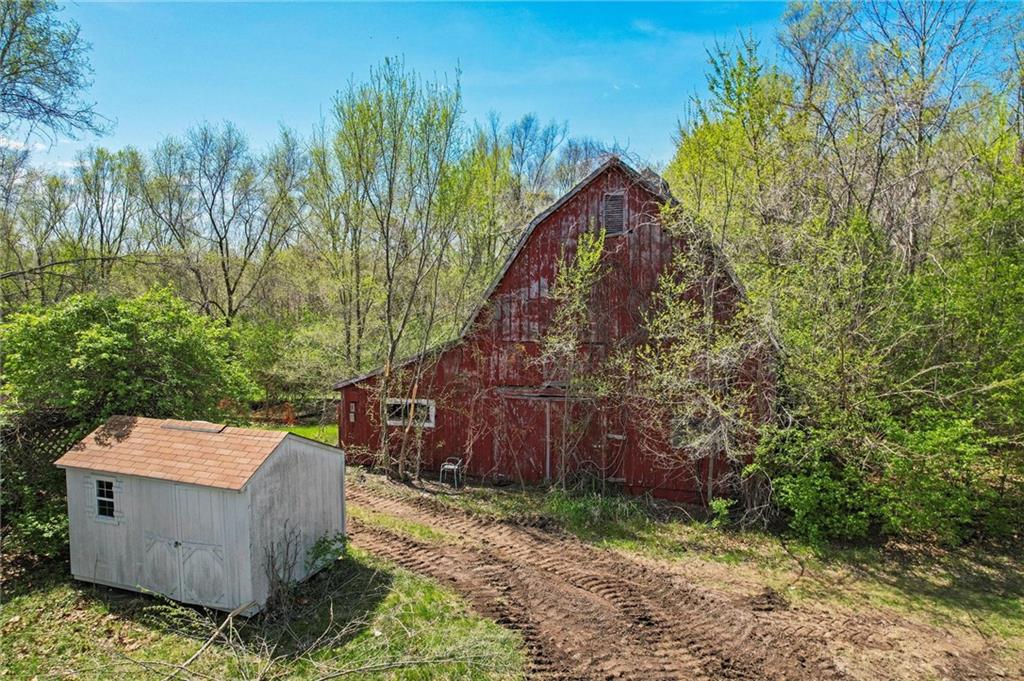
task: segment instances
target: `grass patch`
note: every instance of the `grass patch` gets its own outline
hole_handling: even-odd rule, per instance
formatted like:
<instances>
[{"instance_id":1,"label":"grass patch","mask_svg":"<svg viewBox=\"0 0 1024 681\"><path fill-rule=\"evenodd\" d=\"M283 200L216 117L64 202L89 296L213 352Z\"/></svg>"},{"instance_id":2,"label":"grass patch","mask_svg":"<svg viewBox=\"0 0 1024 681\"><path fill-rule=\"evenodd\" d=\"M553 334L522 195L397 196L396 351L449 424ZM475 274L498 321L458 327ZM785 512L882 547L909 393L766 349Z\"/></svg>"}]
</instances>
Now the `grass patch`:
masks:
<instances>
[{"instance_id":1,"label":"grass patch","mask_svg":"<svg viewBox=\"0 0 1024 681\"><path fill-rule=\"evenodd\" d=\"M514 521L538 517L549 519L563 529L590 543L606 548L614 548L659 558L676 559L698 555L705 559L733 564L741 560L789 560L781 550L778 556L767 550L757 533L731 532L713 528L707 523L688 518L680 508L672 509L663 504L654 504L642 498L537 488L508 488L500 490L483 487L468 487L462 493L437 495L442 502L484 516Z\"/></svg>"},{"instance_id":2,"label":"grass patch","mask_svg":"<svg viewBox=\"0 0 1024 681\"><path fill-rule=\"evenodd\" d=\"M457 541L457 537L445 531L436 529L424 524L411 521L375 511L350 502L345 506L351 517L359 520L369 525L373 525L400 533L410 537L431 542L452 542Z\"/></svg>"},{"instance_id":3,"label":"grass patch","mask_svg":"<svg viewBox=\"0 0 1024 681\"><path fill-rule=\"evenodd\" d=\"M221 678L255 676L261 669L268 677L305 679L343 670L355 678L386 679L521 678L524 660L520 637L471 613L461 599L436 583L380 562L353 548L346 557L298 588L290 610L241 620L188 668L197 677ZM0 675L12 678L57 678L75 676L113 678L162 678L196 651L225 615L120 590L88 585L70 580L66 564L49 561L5 582L0 624Z\"/></svg>"},{"instance_id":4,"label":"grass patch","mask_svg":"<svg viewBox=\"0 0 1024 681\"><path fill-rule=\"evenodd\" d=\"M337 423L327 423L325 424L305 424L289 425L257 424L257 427L261 427L276 430L282 430L293 433L297 435L328 444L333 446L337 446L339 440Z\"/></svg>"}]
</instances>

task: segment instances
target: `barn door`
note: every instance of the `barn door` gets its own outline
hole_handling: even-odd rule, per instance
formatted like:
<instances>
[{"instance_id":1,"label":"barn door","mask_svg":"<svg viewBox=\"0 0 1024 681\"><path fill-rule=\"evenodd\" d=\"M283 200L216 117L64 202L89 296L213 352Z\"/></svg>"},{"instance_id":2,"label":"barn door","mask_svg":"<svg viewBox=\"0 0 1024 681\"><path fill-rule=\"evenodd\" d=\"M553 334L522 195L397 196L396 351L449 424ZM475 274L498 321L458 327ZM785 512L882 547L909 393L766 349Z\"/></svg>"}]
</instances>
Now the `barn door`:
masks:
<instances>
[{"instance_id":1,"label":"barn door","mask_svg":"<svg viewBox=\"0 0 1024 681\"><path fill-rule=\"evenodd\" d=\"M146 500L139 507L144 549L140 581L140 585L143 589L177 599L181 597L180 564L177 535L174 487L165 483L146 481L140 481L140 498Z\"/></svg>"},{"instance_id":2,"label":"barn door","mask_svg":"<svg viewBox=\"0 0 1024 681\"><path fill-rule=\"evenodd\" d=\"M566 411L568 403L563 400L546 399L544 403L546 412L545 438L549 473L547 480L551 482L558 482L562 480L566 473L565 465L572 462L572 456L564 450L570 446L570 431L564 430L571 415L567 416Z\"/></svg>"},{"instance_id":3,"label":"barn door","mask_svg":"<svg viewBox=\"0 0 1024 681\"><path fill-rule=\"evenodd\" d=\"M182 485L175 487L179 531L182 599L194 603L210 606L223 606L227 601L223 506L220 492L206 488Z\"/></svg>"},{"instance_id":4,"label":"barn door","mask_svg":"<svg viewBox=\"0 0 1024 681\"><path fill-rule=\"evenodd\" d=\"M547 422L544 402L539 399L516 397L503 397L500 436L496 444L495 468L515 481L536 482L546 479L548 472L548 455L546 435Z\"/></svg>"}]
</instances>

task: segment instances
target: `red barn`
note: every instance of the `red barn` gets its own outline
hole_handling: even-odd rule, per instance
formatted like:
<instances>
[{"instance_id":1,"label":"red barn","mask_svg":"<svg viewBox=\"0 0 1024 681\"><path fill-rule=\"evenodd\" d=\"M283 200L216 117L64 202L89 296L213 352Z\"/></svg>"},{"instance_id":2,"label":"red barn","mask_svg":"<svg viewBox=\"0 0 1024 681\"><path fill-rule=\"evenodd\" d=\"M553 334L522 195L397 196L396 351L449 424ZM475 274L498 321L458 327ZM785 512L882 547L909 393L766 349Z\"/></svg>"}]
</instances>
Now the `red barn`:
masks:
<instances>
[{"instance_id":1,"label":"red barn","mask_svg":"<svg viewBox=\"0 0 1024 681\"><path fill-rule=\"evenodd\" d=\"M580 233L602 227L606 234L602 256L603 274L594 288L591 304L592 329L585 353L597 358L606 356L610 347L643 340L642 316L660 275L676 253L687 247L662 228L662 206L675 203L662 179L647 171L643 175L613 156L531 222L459 338L424 357L413 358L394 370L392 378L405 371L403 380L385 380L380 370L336 384L342 395L338 410L340 443L354 460L371 458L386 441L413 439L423 470L437 471L447 457L463 458L468 474L486 479L531 482L548 481L582 468L633 493L651 492L659 496L694 502L706 501L715 480L727 467L724 461L703 461L666 466L658 451L671 452L667 434L644 432L630 404L604 404L592 409L573 403L554 369L537 361L542 336L552 322L555 306L548 294L560 265L572 259ZM730 277L725 305L737 298L738 288ZM392 385L395 394L380 395L381 384Z\"/></svg>"}]
</instances>

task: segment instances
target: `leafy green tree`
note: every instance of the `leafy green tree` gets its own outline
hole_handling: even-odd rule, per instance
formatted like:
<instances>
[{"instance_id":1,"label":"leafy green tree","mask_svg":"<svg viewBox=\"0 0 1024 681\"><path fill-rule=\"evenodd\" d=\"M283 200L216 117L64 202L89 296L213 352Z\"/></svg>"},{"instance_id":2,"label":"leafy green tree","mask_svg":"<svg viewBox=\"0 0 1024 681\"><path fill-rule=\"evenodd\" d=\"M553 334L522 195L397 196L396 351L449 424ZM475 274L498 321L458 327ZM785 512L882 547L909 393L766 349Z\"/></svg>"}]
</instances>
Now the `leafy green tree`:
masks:
<instances>
[{"instance_id":1,"label":"leafy green tree","mask_svg":"<svg viewBox=\"0 0 1024 681\"><path fill-rule=\"evenodd\" d=\"M189 306L166 290L154 290L134 300L81 294L51 306L26 310L12 315L0 329L4 363L2 390L6 397L2 413L8 417L30 417L34 414L57 411L71 422L87 429L115 414L196 419L224 417L226 401L247 400L251 384L232 359L229 333L223 326L192 311Z\"/></svg>"},{"instance_id":2,"label":"leafy green tree","mask_svg":"<svg viewBox=\"0 0 1024 681\"><path fill-rule=\"evenodd\" d=\"M546 382L564 386L565 399L559 402L554 418L559 421L558 439L554 447L558 462L556 481L564 487L579 443L587 429L598 400L607 390L605 371L591 354L590 344L594 336L594 328L599 322L592 316L594 289L604 270L601 259L605 244L605 230L580 232L573 253L563 253L550 294L554 307L551 323L541 338L539 354L536 361Z\"/></svg>"},{"instance_id":3,"label":"leafy green tree","mask_svg":"<svg viewBox=\"0 0 1024 681\"><path fill-rule=\"evenodd\" d=\"M231 337L223 325L197 314L166 290L155 290L135 299L79 295L50 306L24 309L0 326L0 346L3 352L4 370L0 391L5 397L0 414L0 434L3 438L3 467L2 508L14 547L50 556L64 550L66 540L63 477L53 466L53 456L114 414L191 419L217 419L230 416L231 405L243 405L251 393L250 383L232 358Z\"/></svg>"},{"instance_id":4,"label":"leafy green tree","mask_svg":"<svg viewBox=\"0 0 1024 681\"><path fill-rule=\"evenodd\" d=\"M769 333L752 319L740 292L706 230L667 209L663 211L666 227L686 248L679 251L659 279L644 320L645 342L635 348L627 348L631 399L640 403L632 412L642 424L638 446L664 470L695 474L702 468L711 472L705 480L695 479L697 489L709 504L718 496L742 500L746 523L759 520L767 510L762 487L743 473L753 458L757 428L770 415L771 374L775 352Z\"/></svg>"},{"instance_id":5,"label":"leafy green tree","mask_svg":"<svg viewBox=\"0 0 1024 681\"><path fill-rule=\"evenodd\" d=\"M353 84L335 100L336 146L340 168L347 175L345 182L362 205L365 237L376 245L381 301L375 306L381 329L378 354L384 366L380 411L383 415L392 367L406 354L425 351L444 327L441 283L464 212L469 188L465 174L458 171L464 147L460 85L457 80L453 84L425 82L398 60L388 60L373 70L367 83ZM404 478L408 466L419 456L403 444L391 468ZM388 429L381 429L380 452L388 452ZM449 290L460 296L459 287Z\"/></svg>"},{"instance_id":6,"label":"leafy green tree","mask_svg":"<svg viewBox=\"0 0 1024 681\"><path fill-rule=\"evenodd\" d=\"M686 211L711 228L716 244L729 255L748 294L750 313L780 340L778 421L763 427L756 466L773 481L774 497L798 532L813 539L861 537L874 532L955 542L972 536L1014 532L1024 525L1021 422L1020 297L1020 171L1011 87L999 93L982 68L1005 43L991 40L1011 28L1013 11L967 3L809 3L791 4L780 39L787 60L768 66L752 41L711 52L707 94L685 127L668 176Z\"/></svg>"}]
</instances>

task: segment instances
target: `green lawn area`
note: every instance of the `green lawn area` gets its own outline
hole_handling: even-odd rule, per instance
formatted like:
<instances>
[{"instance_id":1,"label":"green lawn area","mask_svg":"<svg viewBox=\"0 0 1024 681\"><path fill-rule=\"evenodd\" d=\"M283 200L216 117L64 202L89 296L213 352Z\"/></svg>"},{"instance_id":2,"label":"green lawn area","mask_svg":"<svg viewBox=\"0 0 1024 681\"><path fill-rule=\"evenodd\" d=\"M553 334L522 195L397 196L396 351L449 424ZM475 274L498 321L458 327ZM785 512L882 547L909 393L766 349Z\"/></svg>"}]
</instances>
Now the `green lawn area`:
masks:
<instances>
[{"instance_id":1,"label":"green lawn area","mask_svg":"<svg viewBox=\"0 0 1024 681\"><path fill-rule=\"evenodd\" d=\"M364 523L400 533L416 539L431 542L458 542L458 536L417 522L407 520L365 508L355 503L349 502L346 507L351 517Z\"/></svg>"},{"instance_id":2,"label":"green lawn area","mask_svg":"<svg viewBox=\"0 0 1024 681\"><path fill-rule=\"evenodd\" d=\"M472 614L460 597L432 582L375 560L355 549L295 591L294 599L275 613L236 621L177 678L257 678L317 678L333 674L350 678L391 679L520 679L525 661L520 636ZM6 580L0 618L0 678L162 678L195 653L225 616L213 613L130 592L71 581L66 563L56 561L35 566Z\"/></svg>"},{"instance_id":3,"label":"green lawn area","mask_svg":"<svg viewBox=\"0 0 1024 681\"><path fill-rule=\"evenodd\" d=\"M793 602L815 608L839 606L855 611L887 610L952 631L967 629L981 634L1010 669L1024 654L1024 560L1019 553L979 546L954 549L887 544L846 547L811 547L777 534L712 527L708 522L687 517L681 508L636 498L576 494L555 490L472 486L456 491L430 484L430 497L438 503L491 518L560 528L596 545L677 565L694 583L738 594L770 586ZM178 678L254 677L312 679L334 674L352 678L389 679L521 679L526 659L520 636L472 613L462 598L436 583L350 548L346 556L295 590L292 601L272 615L238 620ZM225 616L148 596L75 582L63 561L48 561L26 568L4 565L0 619L0 678L163 678L197 651ZM426 541L451 541L448 532L351 504L351 517ZM415 488L390 483L353 465L348 474L366 484L417 495Z\"/></svg>"},{"instance_id":4,"label":"green lawn area","mask_svg":"<svg viewBox=\"0 0 1024 681\"><path fill-rule=\"evenodd\" d=\"M335 446L338 444L338 427L337 423L284 426L269 425L264 427L280 430L285 430L307 438L320 441Z\"/></svg>"}]
</instances>

